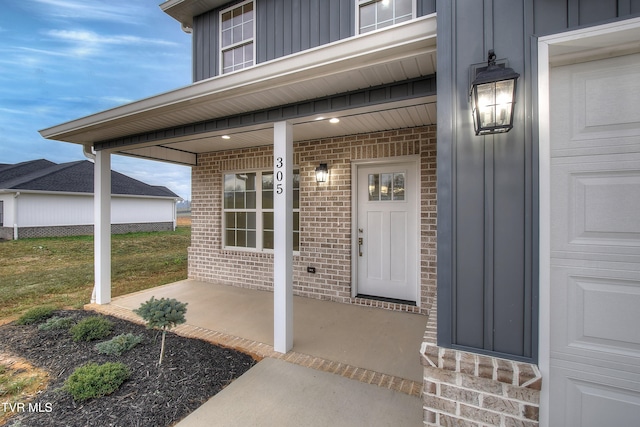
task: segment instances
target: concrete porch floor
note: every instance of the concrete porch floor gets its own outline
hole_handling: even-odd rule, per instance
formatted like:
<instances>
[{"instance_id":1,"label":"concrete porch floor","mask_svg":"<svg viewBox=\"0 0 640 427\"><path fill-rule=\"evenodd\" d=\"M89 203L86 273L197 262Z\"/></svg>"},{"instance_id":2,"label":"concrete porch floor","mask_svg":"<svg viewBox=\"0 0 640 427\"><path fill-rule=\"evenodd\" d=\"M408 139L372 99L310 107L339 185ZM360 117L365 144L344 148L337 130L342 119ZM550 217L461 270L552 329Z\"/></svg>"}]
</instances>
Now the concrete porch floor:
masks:
<instances>
[{"instance_id":1,"label":"concrete porch floor","mask_svg":"<svg viewBox=\"0 0 640 427\"><path fill-rule=\"evenodd\" d=\"M371 397L380 392L396 394L405 404L397 404L398 414L389 413L390 420L402 414L415 420L417 426L422 424L421 392L423 371L419 353L427 318L421 315L298 297L294 297L294 342L292 351L284 355L273 350L273 293L265 291L252 290L191 280L186 280L115 298L107 305L91 304L86 308L138 322L142 320L131 311L153 296L157 298L174 298L187 303L187 322L172 330L179 334L238 349L262 358L278 359L300 366L289 368L298 373L291 378L304 379L305 375L300 367L314 370L306 374L311 382L325 377L334 402L336 387L352 395L346 384L352 384L367 401L361 402L363 407L374 407L380 403L371 401ZM223 400L226 389L198 410L201 418L207 406ZM188 422L191 416L179 423L180 427L203 425ZM282 384L284 396L289 388L293 393L296 380L289 386ZM334 403L331 408L324 408L322 414L335 413ZM381 418L373 425L387 425ZM259 372L267 368L251 369L245 376L254 371ZM227 395L235 390L228 387ZM284 420L274 420L274 425ZM230 423L221 425L240 425Z\"/></svg>"}]
</instances>

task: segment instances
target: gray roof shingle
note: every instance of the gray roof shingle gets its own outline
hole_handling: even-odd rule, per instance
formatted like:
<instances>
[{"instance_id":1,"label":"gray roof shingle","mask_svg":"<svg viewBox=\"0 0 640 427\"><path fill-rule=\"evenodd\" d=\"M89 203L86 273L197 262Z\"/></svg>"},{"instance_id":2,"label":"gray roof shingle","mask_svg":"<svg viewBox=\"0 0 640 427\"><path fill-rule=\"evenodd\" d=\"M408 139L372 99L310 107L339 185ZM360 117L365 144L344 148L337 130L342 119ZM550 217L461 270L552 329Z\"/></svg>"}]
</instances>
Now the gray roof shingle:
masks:
<instances>
[{"instance_id":1,"label":"gray roof shingle","mask_svg":"<svg viewBox=\"0 0 640 427\"><path fill-rule=\"evenodd\" d=\"M94 187L94 164L86 160L67 163L57 164L44 159L40 159L11 165L0 164L0 189L11 190L28 190L52 192L93 193ZM111 171L112 194L178 198L180 197L164 186L152 186L117 172Z\"/></svg>"}]
</instances>

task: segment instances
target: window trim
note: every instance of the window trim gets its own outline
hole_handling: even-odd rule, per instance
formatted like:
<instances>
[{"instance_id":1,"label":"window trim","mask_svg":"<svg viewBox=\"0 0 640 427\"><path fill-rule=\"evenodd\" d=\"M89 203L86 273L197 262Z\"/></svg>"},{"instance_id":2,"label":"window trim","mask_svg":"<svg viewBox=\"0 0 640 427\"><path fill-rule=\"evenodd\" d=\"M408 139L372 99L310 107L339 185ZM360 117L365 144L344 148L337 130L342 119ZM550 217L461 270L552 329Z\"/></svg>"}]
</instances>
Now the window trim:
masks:
<instances>
[{"instance_id":1,"label":"window trim","mask_svg":"<svg viewBox=\"0 0 640 427\"><path fill-rule=\"evenodd\" d=\"M264 223L263 214L266 212L275 212L275 209L263 209L262 204L262 194L263 190L262 176L266 173L273 173L273 169L265 168L259 168L257 169L248 169L223 171L220 176L221 182L221 209L220 213L221 225L221 249L225 251L237 251L253 253L274 253L274 249L264 248ZM250 173L256 173L256 206L255 210L256 214L256 247L230 246L226 244L226 212L253 211L249 209L225 209L225 175L248 174ZM293 208L293 213L297 212L300 218L301 209L299 203L297 208ZM298 174L301 178L298 165L293 165L294 173L298 170ZM299 255L300 250L294 250L294 255ZM299 236L301 235L300 227L297 231ZM300 195L301 188L301 184L298 190Z\"/></svg>"},{"instance_id":2,"label":"window trim","mask_svg":"<svg viewBox=\"0 0 640 427\"><path fill-rule=\"evenodd\" d=\"M355 0L355 34L357 35L366 34L377 31L381 29L377 29L363 33L360 32L360 8L369 4L375 3L382 0ZM412 16L409 20L413 20L417 18L417 0L411 0ZM408 21L403 21L403 22L390 25L391 26L383 27L382 29L390 28L401 24ZM391 1L397 1L393 0Z\"/></svg>"},{"instance_id":3,"label":"window trim","mask_svg":"<svg viewBox=\"0 0 640 427\"><path fill-rule=\"evenodd\" d=\"M219 75L230 74L252 67L256 65L256 23L257 19L256 2L253 0L247 0L243 2L235 4L220 11L218 15L218 43ZM222 47L222 18L225 13L244 6L249 3L253 4L253 36L249 39L242 40L241 42L234 43L226 47ZM253 56L253 65L245 67L241 69L230 71L226 73L224 71L224 52L243 46L250 43L252 44Z\"/></svg>"}]
</instances>

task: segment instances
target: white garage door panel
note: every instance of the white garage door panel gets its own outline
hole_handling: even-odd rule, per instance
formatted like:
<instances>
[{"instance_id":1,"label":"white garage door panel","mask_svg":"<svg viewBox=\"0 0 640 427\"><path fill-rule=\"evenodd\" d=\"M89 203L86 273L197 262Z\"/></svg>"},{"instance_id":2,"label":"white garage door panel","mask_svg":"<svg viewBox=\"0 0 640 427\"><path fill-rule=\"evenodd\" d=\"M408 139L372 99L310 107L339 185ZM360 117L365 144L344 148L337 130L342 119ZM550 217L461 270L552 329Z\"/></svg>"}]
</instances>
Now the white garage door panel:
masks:
<instances>
[{"instance_id":1,"label":"white garage door panel","mask_svg":"<svg viewBox=\"0 0 640 427\"><path fill-rule=\"evenodd\" d=\"M551 371L551 386L553 390L562 391L566 400L566 405L553 405L551 415L555 426L572 427L634 426L638 425L638 415L640 411L640 390L637 382L621 379L613 382L605 376L591 373L584 374L583 370L589 370L590 366L572 365L581 369L574 369L554 367ZM609 381L607 385L602 383Z\"/></svg>"},{"instance_id":2,"label":"white garage door panel","mask_svg":"<svg viewBox=\"0 0 640 427\"><path fill-rule=\"evenodd\" d=\"M630 270L613 270L609 268L596 269L583 266L570 266L553 264L552 269L552 300L558 304L558 309L552 310L551 321L555 332L552 337L552 346L554 355L580 361L585 358L598 365L609 367L613 364L619 364L630 371L640 373L640 329L628 325L640 325L640 270L633 264L626 265ZM597 363L597 359L601 359L604 363Z\"/></svg>"},{"instance_id":3,"label":"white garage door panel","mask_svg":"<svg viewBox=\"0 0 640 427\"><path fill-rule=\"evenodd\" d=\"M553 159L552 164L552 188L551 201L555 208L552 220L552 246L553 256L572 256L568 252L577 252L575 256L584 257L586 253L597 253L597 259L621 261L620 255L626 256L626 262L640 262L640 191L640 153L607 155L565 157Z\"/></svg>"},{"instance_id":4,"label":"white garage door panel","mask_svg":"<svg viewBox=\"0 0 640 427\"><path fill-rule=\"evenodd\" d=\"M581 68L573 66L561 67L553 69L553 80L551 84L551 93L554 99L563 100L560 104L552 101L550 107L551 117L557 119L554 130L563 138L553 142L552 153L557 154L559 150L575 148L595 148L620 147L638 144L634 137L640 136L640 111L636 102L640 97L640 54L636 54L602 61L590 62L588 68Z\"/></svg>"},{"instance_id":5,"label":"white garage door panel","mask_svg":"<svg viewBox=\"0 0 640 427\"><path fill-rule=\"evenodd\" d=\"M550 426L594 427L640 425L640 110L637 106L640 95L640 54L552 68L550 85L551 139L551 253L550 314L551 326L550 349Z\"/></svg>"}]
</instances>

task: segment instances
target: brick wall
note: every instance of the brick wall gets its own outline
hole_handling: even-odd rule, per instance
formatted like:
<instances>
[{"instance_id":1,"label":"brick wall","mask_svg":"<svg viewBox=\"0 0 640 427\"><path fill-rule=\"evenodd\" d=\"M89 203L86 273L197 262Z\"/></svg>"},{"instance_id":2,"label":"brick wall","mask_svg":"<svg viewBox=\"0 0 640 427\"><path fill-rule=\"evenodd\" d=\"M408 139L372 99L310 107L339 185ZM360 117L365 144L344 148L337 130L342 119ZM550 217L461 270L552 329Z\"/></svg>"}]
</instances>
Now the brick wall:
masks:
<instances>
[{"instance_id":1,"label":"brick wall","mask_svg":"<svg viewBox=\"0 0 640 427\"><path fill-rule=\"evenodd\" d=\"M294 294L303 296L346 303L376 306L389 309L427 313L436 290L436 127L416 128L299 142L294 144L294 163L300 172L300 253L294 257ZM351 165L353 161L386 158L419 154L421 173L421 307L351 297ZM272 290L273 254L222 249L222 176L225 171L273 170L272 146L241 150L207 153L198 156L198 166L192 169L192 242L189 252L189 278L255 289ZM330 170L329 182L322 184L316 184L315 169L321 161L328 163ZM316 267L316 274L306 273L307 266Z\"/></svg>"},{"instance_id":2,"label":"brick wall","mask_svg":"<svg viewBox=\"0 0 640 427\"><path fill-rule=\"evenodd\" d=\"M423 397L425 426L485 427L489 426L502 427L538 427L540 389L542 382L540 372L535 365L451 349L441 348L436 345L437 335L436 320L437 314L435 305L430 311L421 352L424 369L424 382Z\"/></svg>"}]
</instances>

